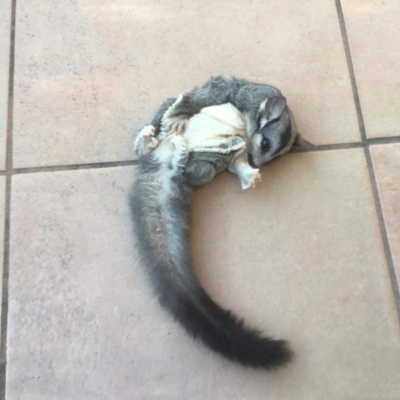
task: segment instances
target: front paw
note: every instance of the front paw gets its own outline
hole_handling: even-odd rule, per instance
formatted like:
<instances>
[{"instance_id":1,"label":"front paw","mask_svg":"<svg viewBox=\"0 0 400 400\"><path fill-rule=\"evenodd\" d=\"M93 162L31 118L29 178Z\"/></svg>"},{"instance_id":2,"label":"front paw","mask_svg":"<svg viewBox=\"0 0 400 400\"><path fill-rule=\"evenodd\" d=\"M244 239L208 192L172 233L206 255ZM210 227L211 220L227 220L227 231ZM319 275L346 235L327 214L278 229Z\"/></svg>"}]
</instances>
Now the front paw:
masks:
<instances>
[{"instance_id":1,"label":"front paw","mask_svg":"<svg viewBox=\"0 0 400 400\"><path fill-rule=\"evenodd\" d=\"M146 126L138 133L134 143L134 152L138 155L144 155L148 154L154 150L158 146L159 142L155 137L155 127L151 125Z\"/></svg>"},{"instance_id":2,"label":"front paw","mask_svg":"<svg viewBox=\"0 0 400 400\"><path fill-rule=\"evenodd\" d=\"M240 180L242 189L245 190L251 187L253 188L255 187L257 183L261 181L261 174L259 173L259 169L255 169L251 168L245 172L247 173L240 176Z\"/></svg>"},{"instance_id":3,"label":"front paw","mask_svg":"<svg viewBox=\"0 0 400 400\"><path fill-rule=\"evenodd\" d=\"M161 124L162 124L162 131L161 133L163 138L164 138L172 134L184 134L189 118L185 114L174 115L174 112L179 104L183 100L183 96L181 93L175 101L167 110L163 116Z\"/></svg>"},{"instance_id":4,"label":"front paw","mask_svg":"<svg viewBox=\"0 0 400 400\"><path fill-rule=\"evenodd\" d=\"M177 134L181 135L185 132L189 119L187 116L183 115L163 119L163 133L167 135L167 136L171 134Z\"/></svg>"}]
</instances>

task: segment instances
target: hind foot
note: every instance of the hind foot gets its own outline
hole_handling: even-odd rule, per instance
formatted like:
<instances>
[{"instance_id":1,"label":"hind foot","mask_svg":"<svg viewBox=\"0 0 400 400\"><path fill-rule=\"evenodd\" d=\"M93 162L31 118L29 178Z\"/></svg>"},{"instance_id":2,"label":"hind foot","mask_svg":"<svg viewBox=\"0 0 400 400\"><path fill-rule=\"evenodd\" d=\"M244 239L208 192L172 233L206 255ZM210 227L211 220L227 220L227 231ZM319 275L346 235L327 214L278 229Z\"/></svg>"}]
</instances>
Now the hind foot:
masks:
<instances>
[{"instance_id":1,"label":"hind foot","mask_svg":"<svg viewBox=\"0 0 400 400\"><path fill-rule=\"evenodd\" d=\"M181 136L176 135L171 138L171 140L175 148L174 151L171 162L173 168L183 168L186 166L188 158L189 153L185 139Z\"/></svg>"}]
</instances>

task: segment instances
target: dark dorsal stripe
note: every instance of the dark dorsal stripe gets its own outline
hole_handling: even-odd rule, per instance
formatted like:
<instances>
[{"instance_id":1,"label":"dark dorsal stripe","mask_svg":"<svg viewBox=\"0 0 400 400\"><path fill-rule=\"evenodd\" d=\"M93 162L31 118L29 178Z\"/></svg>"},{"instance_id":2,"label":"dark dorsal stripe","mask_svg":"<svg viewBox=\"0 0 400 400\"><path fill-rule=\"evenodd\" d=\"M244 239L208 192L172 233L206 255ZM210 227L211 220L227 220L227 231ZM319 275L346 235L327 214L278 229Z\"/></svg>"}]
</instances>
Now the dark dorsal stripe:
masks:
<instances>
[{"instance_id":1,"label":"dark dorsal stripe","mask_svg":"<svg viewBox=\"0 0 400 400\"><path fill-rule=\"evenodd\" d=\"M291 122L289 119L288 124L285 130L280 136L280 142L279 146L273 155L276 155L286 147L291 138Z\"/></svg>"}]
</instances>

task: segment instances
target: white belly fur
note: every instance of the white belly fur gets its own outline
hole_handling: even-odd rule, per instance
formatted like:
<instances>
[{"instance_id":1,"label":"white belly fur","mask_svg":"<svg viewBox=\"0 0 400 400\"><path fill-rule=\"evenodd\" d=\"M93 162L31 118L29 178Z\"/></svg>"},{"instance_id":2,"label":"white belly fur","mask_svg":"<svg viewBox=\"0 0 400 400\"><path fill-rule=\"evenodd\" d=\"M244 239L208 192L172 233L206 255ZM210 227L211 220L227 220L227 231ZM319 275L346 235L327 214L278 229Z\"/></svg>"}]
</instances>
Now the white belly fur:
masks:
<instances>
[{"instance_id":1,"label":"white belly fur","mask_svg":"<svg viewBox=\"0 0 400 400\"><path fill-rule=\"evenodd\" d=\"M200 113L191 117L183 135L187 143L188 151L211 151L218 152L219 143L226 142L234 137L240 137L246 142L245 122L239 110L230 103L203 108ZM224 152L226 152L226 146L224 146Z\"/></svg>"}]
</instances>

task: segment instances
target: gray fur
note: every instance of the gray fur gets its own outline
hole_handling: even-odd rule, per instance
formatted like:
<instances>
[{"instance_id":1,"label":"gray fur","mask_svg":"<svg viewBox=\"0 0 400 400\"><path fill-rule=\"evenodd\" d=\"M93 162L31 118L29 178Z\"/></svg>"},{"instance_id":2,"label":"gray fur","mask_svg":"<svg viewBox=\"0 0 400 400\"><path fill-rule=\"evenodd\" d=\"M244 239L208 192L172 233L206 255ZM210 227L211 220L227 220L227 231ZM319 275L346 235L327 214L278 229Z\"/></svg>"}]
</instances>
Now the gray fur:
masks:
<instances>
[{"instance_id":1,"label":"gray fur","mask_svg":"<svg viewBox=\"0 0 400 400\"><path fill-rule=\"evenodd\" d=\"M204 152L200 153L190 153L188 163L185 169L186 181L192 187L202 186L210 181L219 173L228 168L231 162L233 154L229 154L211 153Z\"/></svg>"}]
</instances>

